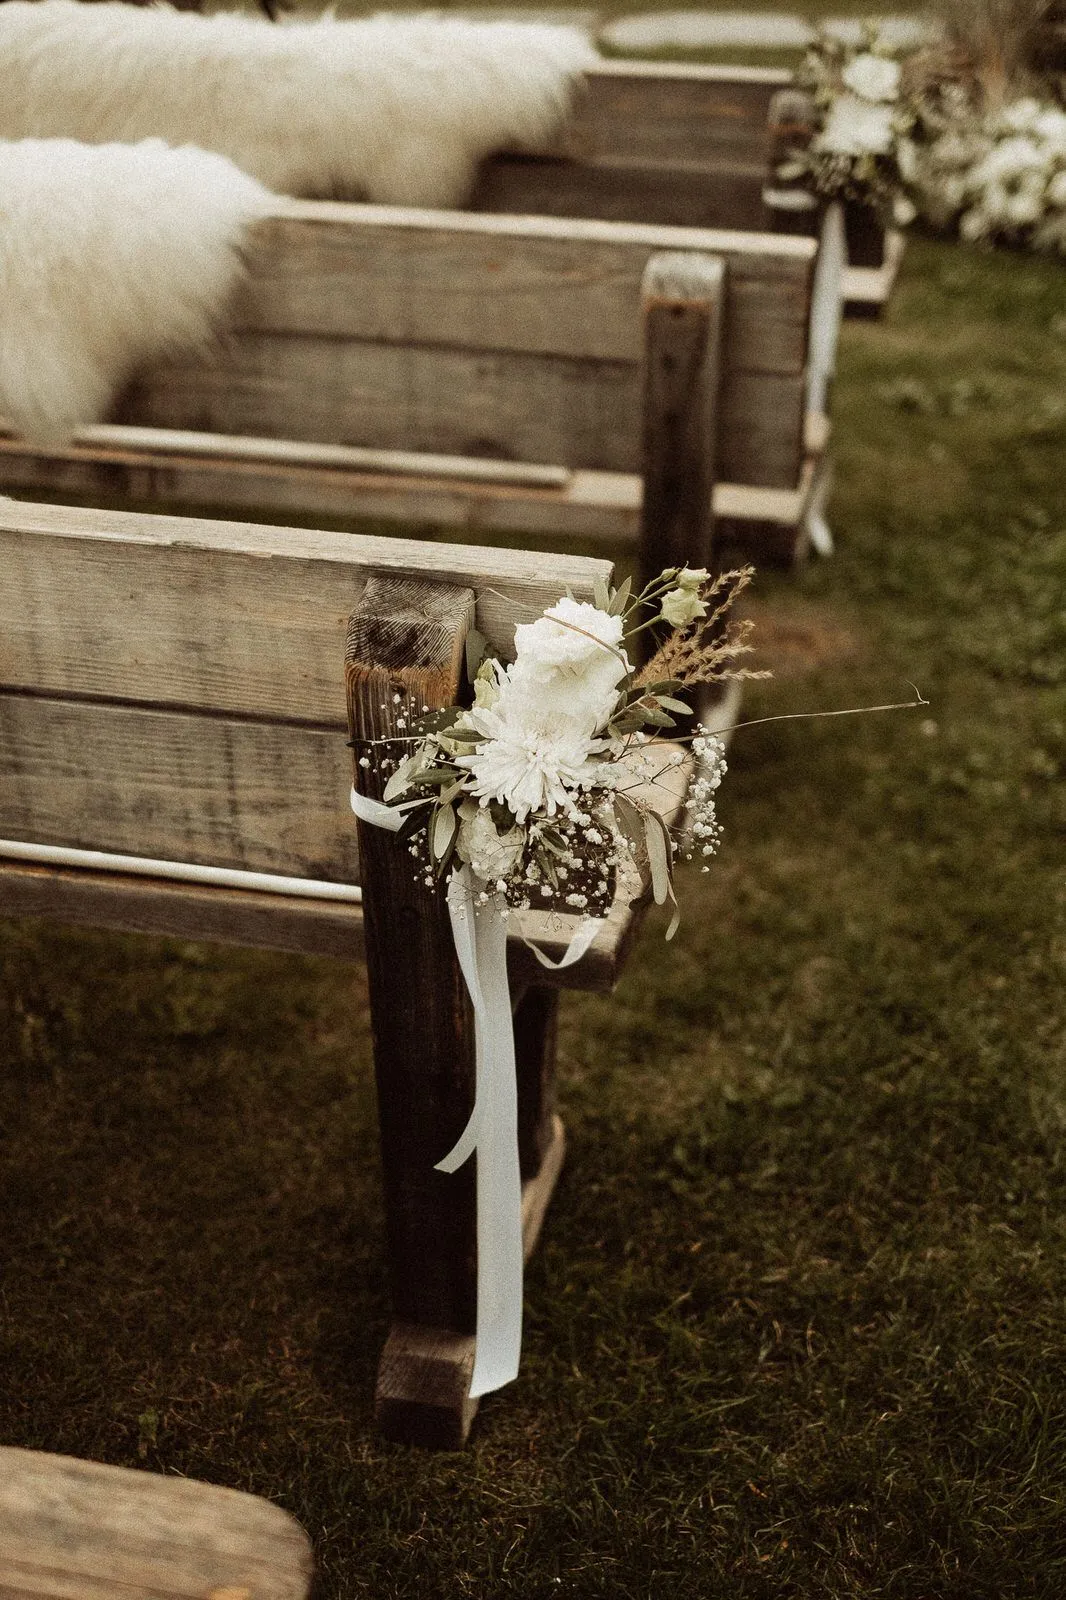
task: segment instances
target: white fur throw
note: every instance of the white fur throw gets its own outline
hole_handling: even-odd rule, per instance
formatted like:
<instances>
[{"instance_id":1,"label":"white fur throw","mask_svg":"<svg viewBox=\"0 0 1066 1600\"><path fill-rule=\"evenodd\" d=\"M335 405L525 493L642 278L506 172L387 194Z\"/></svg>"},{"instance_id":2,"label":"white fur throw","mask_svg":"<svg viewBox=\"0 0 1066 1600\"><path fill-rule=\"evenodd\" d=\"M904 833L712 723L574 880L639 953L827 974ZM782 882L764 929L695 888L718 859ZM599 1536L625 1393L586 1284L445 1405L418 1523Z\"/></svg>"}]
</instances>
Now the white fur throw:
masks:
<instances>
[{"instance_id":1,"label":"white fur throw","mask_svg":"<svg viewBox=\"0 0 1066 1600\"><path fill-rule=\"evenodd\" d=\"M202 343L223 315L242 271L240 249L246 227L277 204L266 190L219 155L191 148L173 149L154 139L137 145L84 145L62 140L0 144L0 413L24 434L39 441L63 439L78 425L102 417L119 387L138 367Z\"/></svg>"},{"instance_id":2,"label":"white fur throw","mask_svg":"<svg viewBox=\"0 0 1066 1600\"><path fill-rule=\"evenodd\" d=\"M193 143L221 153L277 192L306 196L361 197L380 204L447 206L463 203L479 159L503 147L534 152L548 147L567 111L573 81L596 56L583 33L550 25L381 16L351 21L272 22L249 15L196 13L74 0L9 0L0 6L0 138L70 137L93 143L158 136L172 144Z\"/></svg>"}]
</instances>

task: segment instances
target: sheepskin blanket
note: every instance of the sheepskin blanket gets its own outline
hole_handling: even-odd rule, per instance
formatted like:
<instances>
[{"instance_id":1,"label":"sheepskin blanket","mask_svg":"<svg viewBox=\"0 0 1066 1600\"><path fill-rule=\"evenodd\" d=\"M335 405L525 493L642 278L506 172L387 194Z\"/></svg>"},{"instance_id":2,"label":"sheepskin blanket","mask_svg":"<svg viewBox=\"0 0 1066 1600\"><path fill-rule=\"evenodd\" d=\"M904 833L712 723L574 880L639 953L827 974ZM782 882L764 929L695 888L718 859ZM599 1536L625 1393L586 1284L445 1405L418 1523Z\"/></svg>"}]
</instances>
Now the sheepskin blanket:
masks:
<instances>
[{"instance_id":1,"label":"sheepskin blanket","mask_svg":"<svg viewBox=\"0 0 1066 1600\"><path fill-rule=\"evenodd\" d=\"M172 144L193 143L224 155L279 194L364 199L383 204L448 207L462 204L480 159L501 147L534 152L548 147L568 109L573 80L596 57L586 37L575 29L547 25L383 16L351 21L272 22L249 15L207 15L111 3L83 4L76 0L10 0L0 6L0 138L68 137L94 143L159 137Z\"/></svg>"},{"instance_id":2,"label":"sheepskin blanket","mask_svg":"<svg viewBox=\"0 0 1066 1600\"><path fill-rule=\"evenodd\" d=\"M219 155L191 148L172 149L155 139L135 145L84 145L65 140L29 140L0 146L0 414L21 433L37 441L62 440L80 424L102 418L120 386L141 366L202 344L222 316L242 272L241 247L246 228L277 204L267 190Z\"/></svg>"}]
</instances>

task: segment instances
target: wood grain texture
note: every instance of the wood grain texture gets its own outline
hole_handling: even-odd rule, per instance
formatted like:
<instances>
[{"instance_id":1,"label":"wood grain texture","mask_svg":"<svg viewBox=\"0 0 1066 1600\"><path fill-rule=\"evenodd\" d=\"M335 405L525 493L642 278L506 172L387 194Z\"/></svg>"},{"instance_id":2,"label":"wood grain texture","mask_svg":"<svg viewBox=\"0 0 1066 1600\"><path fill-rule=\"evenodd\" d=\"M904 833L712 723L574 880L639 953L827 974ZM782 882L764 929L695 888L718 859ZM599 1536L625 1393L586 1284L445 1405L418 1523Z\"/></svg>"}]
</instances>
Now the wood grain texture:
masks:
<instances>
[{"instance_id":1,"label":"wood grain texture","mask_svg":"<svg viewBox=\"0 0 1066 1600\"><path fill-rule=\"evenodd\" d=\"M228 1488L9 1447L0 1447L0 1592L9 1600L206 1600L224 1593L229 1600L304 1600L312 1581L309 1539L292 1516L263 1499Z\"/></svg>"},{"instance_id":2,"label":"wood grain texture","mask_svg":"<svg viewBox=\"0 0 1066 1600\"><path fill-rule=\"evenodd\" d=\"M321 729L14 694L0 694L0 837L351 883L359 882L355 834L348 803L350 764L343 725Z\"/></svg>"},{"instance_id":3,"label":"wood grain texture","mask_svg":"<svg viewBox=\"0 0 1066 1600\"><path fill-rule=\"evenodd\" d=\"M574 114L572 139L577 149L589 154L713 162L745 160L764 165L767 114L772 96L791 83L791 73L772 69L685 66L677 64L606 61L586 75L586 88Z\"/></svg>"},{"instance_id":4,"label":"wood grain texture","mask_svg":"<svg viewBox=\"0 0 1066 1600\"><path fill-rule=\"evenodd\" d=\"M768 230L769 223L762 196L764 173L761 159L716 165L691 160L642 158L495 156L483 165L470 203L475 210L488 213L526 212L565 217L581 217L686 228Z\"/></svg>"},{"instance_id":5,"label":"wood grain texture","mask_svg":"<svg viewBox=\"0 0 1066 1600\"><path fill-rule=\"evenodd\" d=\"M117 873L14 863L0 857L0 916L45 918L62 924L287 952L327 956L346 961L363 959L363 918L360 906L243 890L206 888Z\"/></svg>"},{"instance_id":6,"label":"wood grain texture","mask_svg":"<svg viewBox=\"0 0 1066 1600\"><path fill-rule=\"evenodd\" d=\"M423 522L464 529L474 536L487 532L620 543L637 541L643 484L639 475L575 470L560 491L451 483L428 485L424 478L387 478L266 463L216 462L208 466L198 459L128 451L85 452L74 448L37 452L0 438L0 476L33 493L61 492L96 503L109 498L141 498L150 484L152 502L184 506L228 506L245 513L268 509L326 516L364 516L402 523ZM750 548L751 559L759 558L762 525L768 522L795 527L802 508L805 464L795 482L787 488L768 488L718 481L713 492L716 517L730 519ZM498 617L490 616L480 628L501 648ZM478 611L498 604L486 589ZM523 615L512 605L510 629Z\"/></svg>"},{"instance_id":7,"label":"wood grain texture","mask_svg":"<svg viewBox=\"0 0 1066 1600\"><path fill-rule=\"evenodd\" d=\"M443 889L430 893L420 881L406 848L390 832L359 823L367 967L370 993L393 1309L397 1320L461 1334L474 1332L476 1292L476 1213L472 1162L449 1175L434 1166L453 1146L468 1120L474 1098L475 1042L472 1009L455 952ZM372 579L350 620L345 662L350 729L356 752L355 777L360 791L378 799L384 785L378 741L396 737L397 718L414 708L454 705L462 682L465 639L473 614L473 592L421 582ZM364 748L371 752L369 769L358 764Z\"/></svg>"},{"instance_id":8,"label":"wood grain texture","mask_svg":"<svg viewBox=\"0 0 1066 1600\"><path fill-rule=\"evenodd\" d=\"M540 216L497 216L281 201L277 213L257 227L248 250L248 281L229 321L236 337L275 334L561 356L580 359L636 361L639 357L639 332L632 320L639 307L639 281L649 255L665 249L704 250L734 259L737 282L804 288L815 252L812 244L737 229L713 230L690 224L681 239L665 226Z\"/></svg>"},{"instance_id":9,"label":"wood grain texture","mask_svg":"<svg viewBox=\"0 0 1066 1600\"><path fill-rule=\"evenodd\" d=\"M477 584L479 628L503 655L511 651L515 625L538 613L569 586L576 595L591 599L595 578L611 571L604 561L402 540L0 501L0 687L316 723L343 729L346 713L340 670L347 618L370 573L422 573L445 583Z\"/></svg>"},{"instance_id":10,"label":"wood grain texture","mask_svg":"<svg viewBox=\"0 0 1066 1600\"><path fill-rule=\"evenodd\" d=\"M637 364L402 346L378 346L340 341L258 336L236 343L227 354L159 373L130 391L115 417L137 425L369 445L373 447L476 455L621 472L639 469L640 370ZM803 374L732 370L722 395L722 472L730 481L785 488L794 482L798 463L795 446L802 423ZM805 328L810 297L804 300Z\"/></svg>"},{"instance_id":11,"label":"wood grain texture","mask_svg":"<svg viewBox=\"0 0 1066 1600\"><path fill-rule=\"evenodd\" d=\"M665 253L649 261L643 288L645 339L643 410L643 494L640 568L643 582L669 566L713 567L713 489L717 456L722 334L727 267L722 260L693 253Z\"/></svg>"}]
</instances>

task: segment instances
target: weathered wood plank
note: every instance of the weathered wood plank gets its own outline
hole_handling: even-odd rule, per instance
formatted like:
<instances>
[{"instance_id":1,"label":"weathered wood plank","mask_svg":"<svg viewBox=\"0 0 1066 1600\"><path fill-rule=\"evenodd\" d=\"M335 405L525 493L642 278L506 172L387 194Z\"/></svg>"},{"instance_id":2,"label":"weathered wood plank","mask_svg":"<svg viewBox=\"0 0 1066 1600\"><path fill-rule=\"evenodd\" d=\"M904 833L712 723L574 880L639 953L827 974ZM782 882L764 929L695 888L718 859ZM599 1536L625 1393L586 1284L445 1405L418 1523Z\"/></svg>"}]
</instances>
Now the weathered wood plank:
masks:
<instances>
[{"instance_id":1,"label":"weathered wood plank","mask_svg":"<svg viewBox=\"0 0 1066 1600\"><path fill-rule=\"evenodd\" d=\"M343 725L319 729L43 698L34 695L0 694L0 837L351 883L359 882L355 834L348 805L350 766Z\"/></svg>"},{"instance_id":2,"label":"weathered wood plank","mask_svg":"<svg viewBox=\"0 0 1066 1600\"><path fill-rule=\"evenodd\" d=\"M643 437L644 494L642 507L641 570L645 581L668 566L712 566L713 520L713 486L716 467L723 316L727 267L722 260L693 253L665 253L650 260L644 279L645 351Z\"/></svg>"},{"instance_id":3,"label":"weathered wood plank","mask_svg":"<svg viewBox=\"0 0 1066 1600\"><path fill-rule=\"evenodd\" d=\"M0 1447L0 1592L10 1600L199 1600L213 1596L233 1600L305 1600L311 1581L311 1553L308 1538L294 1518L267 1501L242 1492L174 1476L164 1476L9 1447Z\"/></svg>"},{"instance_id":4,"label":"weathered wood plank","mask_svg":"<svg viewBox=\"0 0 1066 1600\"><path fill-rule=\"evenodd\" d=\"M678 159L662 161L604 156L595 158L498 156L483 164L470 204L475 211L487 213L529 213L692 228L768 230L769 220L762 196L764 173L757 151L755 160L714 164Z\"/></svg>"},{"instance_id":5,"label":"weathered wood plank","mask_svg":"<svg viewBox=\"0 0 1066 1600\"><path fill-rule=\"evenodd\" d=\"M0 686L252 715L344 727L345 707L340 671L347 617L370 573L427 574L443 582L478 585L477 625L499 652L510 651L515 626L552 603L565 588L590 599L596 577L609 573L608 564L581 558L279 528L0 501Z\"/></svg>"},{"instance_id":6,"label":"weathered wood plank","mask_svg":"<svg viewBox=\"0 0 1066 1600\"><path fill-rule=\"evenodd\" d=\"M109 498L187 506L229 506L247 513L264 508L326 516L363 516L406 523L419 521L480 532L556 536L615 542L633 542L639 534L642 482L638 475L574 471L563 490L549 491L451 483L428 485L424 479L397 479L249 461L204 463L198 459L120 450L53 449L40 452L0 439L1 474L25 491L61 492L98 503ZM804 468L792 488L767 489L718 481L714 490L715 515L732 521L751 559L759 559L763 524L795 528L804 503ZM485 591L482 606L493 598Z\"/></svg>"},{"instance_id":7,"label":"weathered wood plank","mask_svg":"<svg viewBox=\"0 0 1066 1600\"><path fill-rule=\"evenodd\" d=\"M298 334L381 343L431 344L469 351L484 350L636 362L639 358L639 285L648 256L665 249L702 250L730 257L734 280L750 294L784 294L788 318L803 323L815 244L741 231L686 226L683 239L661 226L545 216L493 216L279 200L277 213L258 226L248 248L249 281L229 322L236 335ZM773 351L761 356L757 328L747 333L747 348L731 364L779 371ZM763 297L750 314L756 324L770 299Z\"/></svg>"},{"instance_id":8,"label":"weathered wood plank","mask_svg":"<svg viewBox=\"0 0 1066 1600\"><path fill-rule=\"evenodd\" d=\"M576 108L570 134L574 147L587 154L708 161L751 159L758 162L765 151L766 114L773 94L791 83L791 72L777 69L703 66L606 60L586 75L586 89Z\"/></svg>"},{"instance_id":9,"label":"weathered wood plank","mask_svg":"<svg viewBox=\"0 0 1066 1600\"><path fill-rule=\"evenodd\" d=\"M44 918L63 924L253 948L327 956L350 962L363 957L363 918L360 906L294 896L230 889L206 888L119 873L38 866L8 861L0 853L0 916Z\"/></svg>"},{"instance_id":10,"label":"weathered wood plank","mask_svg":"<svg viewBox=\"0 0 1066 1600\"><path fill-rule=\"evenodd\" d=\"M640 469L640 373L637 363L593 362L556 357L371 344L257 334L198 364L160 370L131 390L115 415L124 422L166 428L367 445L382 448L465 454L622 472ZM795 482L799 461L796 444L802 425L803 375L733 370L722 394L721 471L731 481L784 488Z\"/></svg>"}]
</instances>

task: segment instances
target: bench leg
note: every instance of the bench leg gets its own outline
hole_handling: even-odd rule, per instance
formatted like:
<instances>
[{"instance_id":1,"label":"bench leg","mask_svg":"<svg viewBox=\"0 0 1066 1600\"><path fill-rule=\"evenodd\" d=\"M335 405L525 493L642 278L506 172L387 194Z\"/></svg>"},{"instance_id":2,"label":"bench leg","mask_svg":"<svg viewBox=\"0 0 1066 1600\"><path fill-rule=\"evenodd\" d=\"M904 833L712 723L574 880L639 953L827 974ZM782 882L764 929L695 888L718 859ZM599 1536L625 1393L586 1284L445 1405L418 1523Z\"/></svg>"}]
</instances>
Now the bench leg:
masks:
<instances>
[{"instance_id":1,"label":"bench leg","mask_svg":"<svg viewBox=\"0 0 1066 1600\"><path fill-rule=\"evenodd\" d=\"M396 1441L440 1448L460 1448L468 1434L477 1406L469 1397L475 1342L477 1286L476 1192L473 1160L449 1175L434 1166L451 1149L466 1125L474 1100L476 1046L472 1011L454 948L445 899L416 880L409 857L394 835L359 823L359 849L378 1100L393 1323L379 1367L375 1414L383 1433ZM356 780L363 792L381 792L381 774L357 764L368 741L395 738L398 718L412 708L454 704L460 689L464 643L474 596L415 581L371 579L350 620L346 670L350 726L356 747ZM555 997L531 988L518 1007L518 1048L524 1105L523 1232L528 1254L536 1237L562 1160L562 1129L551 1117Z\"/></svg>"},{"instance_id":2,"label":"bench leg","mask_svg":"<svg viewBox=\"0 0 1066 1600\"><path fill-rule=\"evenodd\" d=\"M394 1320L379 1363L374 1416L381 1433L392 1441L439 1449L460 1449L467 1440L479 1403L468 1396L476 1349L474 1335L458 1334L417 1323ZM548 1126L548 1138L537 1175L523 1183L522 1210L524 1251L527 1261L535 1248L544 1217L562 1167L565 1149L565 1133L559 1117L551 1116Z\"/></svg>"}]
</instances>

